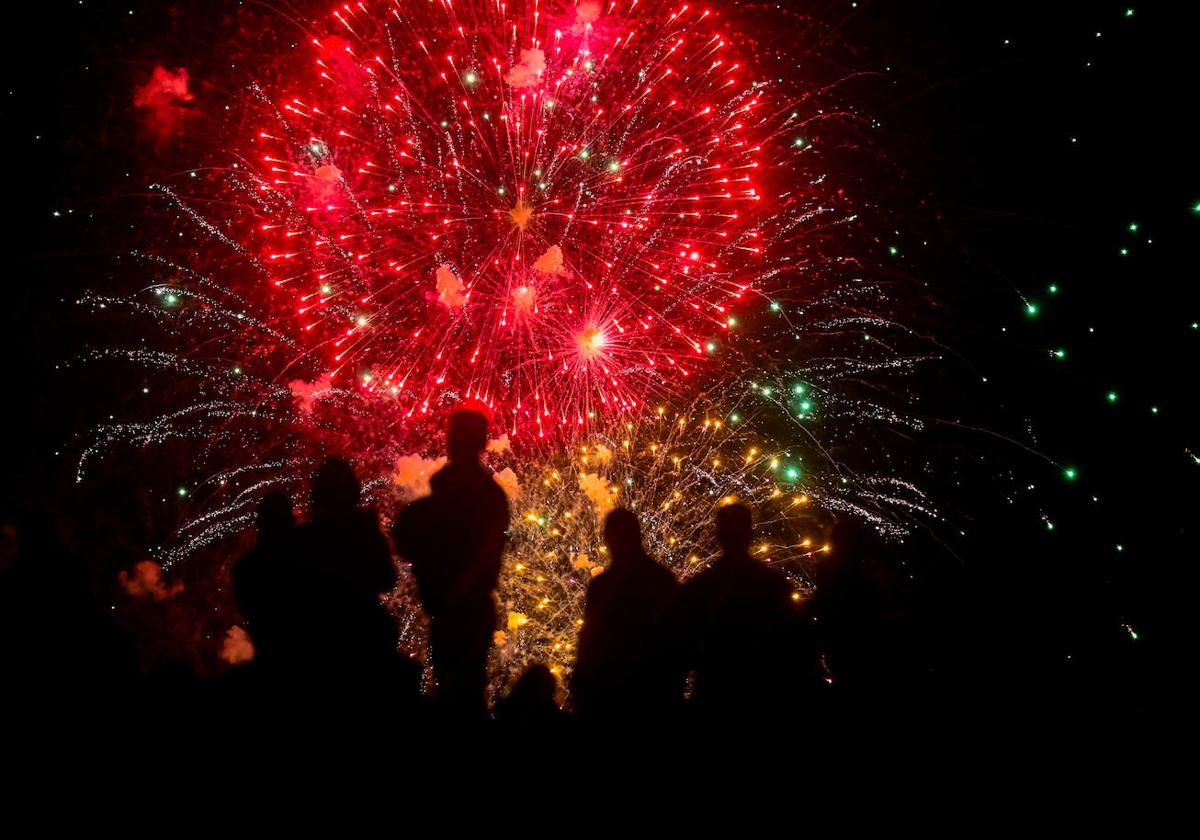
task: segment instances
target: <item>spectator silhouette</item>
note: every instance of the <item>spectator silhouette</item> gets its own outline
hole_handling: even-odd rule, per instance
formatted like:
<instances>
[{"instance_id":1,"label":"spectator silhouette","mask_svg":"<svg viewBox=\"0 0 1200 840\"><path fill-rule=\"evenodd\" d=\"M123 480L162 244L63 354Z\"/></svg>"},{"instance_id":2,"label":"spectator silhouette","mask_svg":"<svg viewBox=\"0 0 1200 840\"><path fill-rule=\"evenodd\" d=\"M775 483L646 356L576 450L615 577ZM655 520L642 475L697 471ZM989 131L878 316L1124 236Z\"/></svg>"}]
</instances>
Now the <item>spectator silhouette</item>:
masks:
<instances>
[{"instance_id":1,"label":"spectator silhouette","mask_svg":"<svg viewBox=\"0 0 1200 840\"><path fill-rule=\"evenodd\" d=\"M719 508L716 518L717 538L723 552L718 560L687 583L680 597L679 619L688 643L687 655L695 673L692 697L694 707L704 715L776 715L794 702L805 687L812 685L815 677L815 654L801 623L802 617L793 596L794 588L785 575L749 556L753 520L749 509L738 503Z\"/></svg>"},{"instance_id":2,"label":"spectator silhouette","mask_svg":"<svg viewBox=\"0 0 1200 840\"><path fill-rule=\"evenodd\" d=\"M431 496L413 502L397 516L393 534L398 549L411 563L423 605L431 621L430 638L438 701L453 713L480 718L486 715L487 660L496 626L496 609L493 595L499 575L509 513L506 495L479 459L487 441L487 419L476 411L460 410L451 415L448 431L449 463L431 478Z\"/></svg>"},{"instance_id":3,"label":"spectator silhouette","mask_svg":"<svg viewBox=\"0 0 1200 840\"><path fill-rule=\"evenodd\" d=\"M557 679L547 666L539 663L529 667L512 687L507 696L497 704L496 717L498 723L519 728L534 727L548 728L565 726L568 720L559 703Z\"/></svg>"},{"instance_id":4,"label":"spectator silhouette","mask_svg":"<svg viewBox=\"0 0 1200 840\"><path fill-rule=\"evenodd\" d=\"M255 649L255 670L262 674L273 674L286 667L286 658L290 650L289 644L294 637L288 610L295 610L295 604L289 596L289 581L296 572L293 562L295 520L291 501L282 491L273 491L262 497L256 511L257 536L255 546L236 563L232 573L233 593L248 627Z\"/></svg>"},{"instance_id":5,"label":"spectator silhouette","mask_svg":"<svg viewBox=\"0 0 1200 840\"><path fill-rule=\"evenodd\" d=\"M862 693L889 681L884 674L885 659L880 656L881 605L878 592L867 571L868 565L879 560L884 548L877 532L856 520L845 519L835 525L831 535L833 551L817 569L817 588L812 605L818 624L818 638L834 680L835 689Z\"/></svg>"},{"instance_id":6,"label":"spectator silhouette","mask_svg":"<svg viewBox=\"0 0 1200 840\"><path fill-rule=\"evenodd\" d=\"M680 587L674 576L645 552L637 515L624 508L613 509L605 521L604 536L612 561L604 573L591 580L587 593L572 686L577 715L585 720L657 717L678 710L682 701L683 679L673 635L668 625L668 615Z\"/></svg>"},{"instance_id":7,"label":"spectator silhouette","mask_svg":"<svg viewBox=\"0 0 1200 840\"><path fill-rule=\"evenodd\" d=\"M321 690L335 694L353 686L379 690L394 689L405 665L397 649L397 626L381 600L381 595L393 590L398 579L388 543L379 528L377 515L372 509L359 507L361 489L351 464L342 458L330 458L320 466L311 488L311 520L295 531L297 610L292 643L308 665L306 669L315 679L324 680Z\"/></svg>"}]
</instances>

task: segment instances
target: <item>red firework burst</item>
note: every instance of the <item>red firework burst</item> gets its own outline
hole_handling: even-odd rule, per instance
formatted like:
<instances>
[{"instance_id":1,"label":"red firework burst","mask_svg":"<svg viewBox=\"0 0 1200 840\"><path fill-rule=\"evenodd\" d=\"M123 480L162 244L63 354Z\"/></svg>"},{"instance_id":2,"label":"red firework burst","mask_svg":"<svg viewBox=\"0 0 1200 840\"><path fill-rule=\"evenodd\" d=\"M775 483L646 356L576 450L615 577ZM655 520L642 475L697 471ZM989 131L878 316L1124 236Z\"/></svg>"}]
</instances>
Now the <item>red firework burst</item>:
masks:
<instances>
[{"instance_id":1,"label":"red firework burst","mask_svg":"<svg viewBox=\"0 0 1200 840\"><path fill-rule=\"evenodd\" d=\"M427 412L448 394L491 406L512 434L542 436L640 406L705 378L705 344L729 328L733 306L777 274L763 256L764 242L783 226L783 208L757 184L787 105L747 75L711 10L622 0L604 7L591 0L561 6L527 3L421 1L341 5L311 42L302 68L281 67L277 82L262 82L248 117L255 128L251 188L243 194L252 213L240 245L265 268L275 288L267 304L271 321L296 338L301 367L336 383L353 377L377 399L393 401L400 416Z\"/></svg>"}]
</instances>

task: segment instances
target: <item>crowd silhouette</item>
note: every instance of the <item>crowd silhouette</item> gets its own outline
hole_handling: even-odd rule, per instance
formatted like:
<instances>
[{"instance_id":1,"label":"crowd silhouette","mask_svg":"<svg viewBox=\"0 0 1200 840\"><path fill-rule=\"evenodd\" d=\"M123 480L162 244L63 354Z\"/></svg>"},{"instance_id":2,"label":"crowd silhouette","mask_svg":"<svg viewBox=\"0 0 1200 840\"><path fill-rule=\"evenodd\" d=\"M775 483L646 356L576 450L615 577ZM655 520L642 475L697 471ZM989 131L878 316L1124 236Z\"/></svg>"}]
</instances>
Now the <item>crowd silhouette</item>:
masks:
<instances>
[{"instance_id":1,"label":"crowd silhouette","mask_svg":"<svg viewBox=\"0 0 1200 840\"><path fill-rule=\"evenodd\" d=\"M495 720L509 724L532 724L665 722L691 716L711 718L788 709L820 686L811 614L798 604L788 577L751 557L752 514L743 504L721 506L715 524L721 558L684 584L646 552L637 515L621 507L608 512L602 532L612 561L588 586L575 666L569 684L573 715L568 719L557 678L544 663L532 666L495 703ZM396 572L375 511L359 506L360 487L349 462L330 458L319 470L312 484L309 522L296 526L286 497L268 494L258 508L258 542L233 569L234 592L255 643L257 677L266 688L304 686L315 692L336 684L340 698L362 691L387 703L419 705L419 665L397 651L397 631L380 600L396 586ZM481 461L489 433L485 416L465 409L452 415L448 428L448 463L431 478L431 493L406 505L395 517L390 535L398 555L410 564L429 625L433 711L458 721L479 721L488 718L488 659L497 626L496 592L509 523L509 506L504 492Z\"/></svg>"},{"instance_id":2,"label":"crowd silhouette","mask_svg":"<svg viewBox=\"0 0 1200 840\"><path fill-rule=\"evenodd\" d=\"M611 563L588 584L574 670L565 686L545 663L532 665L498 696L489 696L488 662L497 628L497 590L510 516L507 496L481 460L488 438L488 421L477 411L454 412L448 423L448 463L430 478L431 493L399 509L386 536L376 510L362 504L360 483L350 462L332 457L321 465L311 483L307 517L298 523L289 496L277 492L266 495L257 507L255 544L231 566L232 591L253 645L253 661L227 670L237 675L213 682L270 716L289 710L366 723L403 711L466 724L494 718L498 726L661 723L731 719L766 721L819 705L834 681L869 692L891 677L880 640L888 634L885 615L866 570L880 546L872 530L849 524L839 525L840 562L823 566L816 597L801 600L787 575L754 557L752 511L738 503L719 506L714 523L720 558L682 583L646 550L638 516L627 508L612 509L602 526ZM398 627L384 600L399 584L394 553L409 564L428 623L430 679L423 663L400 651ZM157 696L177 703L197 687L184 663L154 669L150 683L172 693Z\"/></svg>"}]
</instances>

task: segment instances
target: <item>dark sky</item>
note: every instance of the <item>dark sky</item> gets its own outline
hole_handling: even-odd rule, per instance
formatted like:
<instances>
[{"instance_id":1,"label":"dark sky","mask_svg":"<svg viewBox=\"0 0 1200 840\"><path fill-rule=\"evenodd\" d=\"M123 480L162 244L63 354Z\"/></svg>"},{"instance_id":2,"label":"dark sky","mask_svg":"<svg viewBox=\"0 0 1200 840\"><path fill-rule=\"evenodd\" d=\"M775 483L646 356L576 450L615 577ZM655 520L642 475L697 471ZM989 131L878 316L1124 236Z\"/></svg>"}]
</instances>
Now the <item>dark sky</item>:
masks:
<instances>
[{"instance_id":1,"label":"dark sky","mask_svg":"<svg viewBox=\"0 0 1200 840\"><path fill-rule=\"evenodd\" d=\"M935 444L960 448L972 466L930 478L936 489L953 498L950 543L997 616L1004 615L1024 654L1046 669L1093 651L1100 660L1136 635L1152 651L1169 632L1174 599L1189 590L1195 558L1200 439L1195 390L1199 330L1200 169L1194 125L1199 73L1187 3L963 2L959 0L831 2L792 5L826 27L833 60L849 69L882 71L860 104L880 122L876 142L908 203L895 208L900 266L924 278L939 301L938 334L962 358L921 386L931 413L1012 437L1079 471L1073 482L1051 465L987 433L948 432ZM11 9L0 104L10 194L5 208L4 357L9 361L6 410L15 423L7 438L4 502L10 509L57 502L59 478L74 460L57 454L94 416L52 368L76 339L70 299L82 288L104 283L103 268L123 198L144 182L135 167L146 150L130 139L131 90L158 61L173 66L189 50L200 72L220 54L193 55L204 31L220 34L227 4L45 2Z\"/></svg>"}]
</instances>

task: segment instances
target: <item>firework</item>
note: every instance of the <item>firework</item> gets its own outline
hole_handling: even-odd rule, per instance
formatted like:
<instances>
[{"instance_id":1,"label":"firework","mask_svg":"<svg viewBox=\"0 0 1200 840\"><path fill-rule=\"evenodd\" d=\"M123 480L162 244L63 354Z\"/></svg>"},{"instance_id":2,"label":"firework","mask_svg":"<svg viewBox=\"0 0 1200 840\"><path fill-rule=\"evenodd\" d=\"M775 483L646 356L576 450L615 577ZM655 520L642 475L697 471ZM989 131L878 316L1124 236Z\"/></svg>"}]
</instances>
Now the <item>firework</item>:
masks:
<instances>
[{"instance_id":1,"label":"firework","mask_svg":"<svg viewBox=\"0 0 1200 840\"><path fill-rule=\"evenodd\" d=\"M428 412L448 389L488 405L514 436L585 426L599 415L633 411L697 378L712 380L703 345L728 330L740 305L765 294L775 267L764 252L814 194L771 195L760 178L788 147L789 101L748 74L711 10L651 3L565 5L556 9L477 2L468 4L351 4L333 10L330 30L310 39L307 59L256 89L246 116L257 129L239 149L244 165L214 176L211 187L243 211L221 231L258 272L270 324L290 319L295 371L341 384L351 382L394 404L397 418Z\"/></svg>"},{"instance_id":2,"label":"firework","mask_svg":"<svg viewBox=\"0 0 1200 840\"><path fill-rule=\"evenodd\" d=\"M155 186L174 211L187 252L149 246L132 257L155 280L134 295L91 294L86 305L153 323L162 340L92 353L149 368L156 410L147 418L101 426L80 461L80 475L117 446L182 445L192 477L178 487L189 503L157 558L168 566L224 545L248 528L256 502L270 489L283 489L299 502L316 465L331 453L352 457L381 513L428 490L447 412L465 403L480 405L497 419L487 460L513 502L514 521L501 595L505 617L496 645L500 676L537 659L568 669L587 581L606 564L600 519L616 503L639 511L650 550L683 578L709 561L712 510L731 499L749 502L760 515L757 555L789 572L802 598L828 513L852 513L896 534L915 516L936 515L915 484L875 467L874 425L918 429L881 387L864 394L861 386L907 370L929 354L901 349L912 335L875 309L882 296L865 259L840 253L839 235L856 214L800 133L830 118L793 88L763 81L738 57L738 37L715 9L633 0L555 4L469 2L346 4L304 26L310 34L297 50L261 58L257 78L218 121L223 162ZM408 642L420 642L410 587L394 597Z\"/></svg>"}]
</instances>

